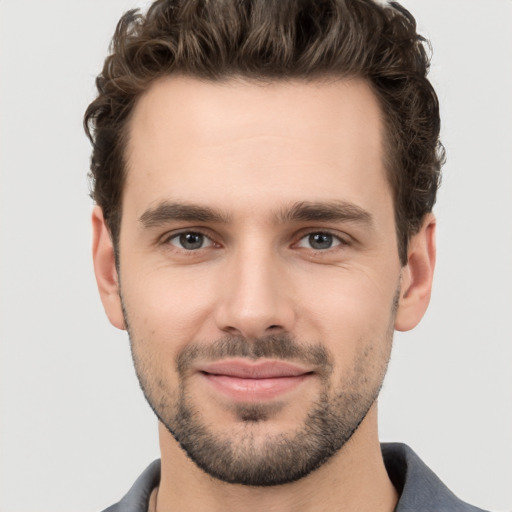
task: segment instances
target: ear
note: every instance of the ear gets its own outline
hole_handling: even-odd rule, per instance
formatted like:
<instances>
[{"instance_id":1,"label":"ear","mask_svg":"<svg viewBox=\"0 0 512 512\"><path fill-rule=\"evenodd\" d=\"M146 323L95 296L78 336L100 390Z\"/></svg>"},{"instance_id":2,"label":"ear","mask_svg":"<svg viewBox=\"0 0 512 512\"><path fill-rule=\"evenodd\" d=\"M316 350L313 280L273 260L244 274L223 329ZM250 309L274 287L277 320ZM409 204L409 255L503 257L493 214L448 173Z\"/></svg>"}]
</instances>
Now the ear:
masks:
<instances>
[{"instance_id":1,"label":"ear","mask_svg":"<svg viewBox=\"0 0 512 512\"><path fill-rule=\"evenodd\" d=\"M104 219L102 210L99 206L95 206L92 215L93 245L93 257L94 269L98 288L105 312L111 323L119 329L125 330L124 320L119 292L119 284L118 275L115 263L114 249L110 233Z\"/></svg>"},{"instance_id":2,"label":"ear","mask_svg":"<svg viewBox=\"0 0 512 512\"><path fill-rule=\"evenodd\" d=\"M436 244L435 240L436 220L434 215L430 213L425 217L421 229L409 241L407 264L402 268L401 277L401 289L399 303L395 323L395 329L399 331L406 331L412 329L419 323L427 309L430 299L436 255Z\"/></svg>"}]
</instances>

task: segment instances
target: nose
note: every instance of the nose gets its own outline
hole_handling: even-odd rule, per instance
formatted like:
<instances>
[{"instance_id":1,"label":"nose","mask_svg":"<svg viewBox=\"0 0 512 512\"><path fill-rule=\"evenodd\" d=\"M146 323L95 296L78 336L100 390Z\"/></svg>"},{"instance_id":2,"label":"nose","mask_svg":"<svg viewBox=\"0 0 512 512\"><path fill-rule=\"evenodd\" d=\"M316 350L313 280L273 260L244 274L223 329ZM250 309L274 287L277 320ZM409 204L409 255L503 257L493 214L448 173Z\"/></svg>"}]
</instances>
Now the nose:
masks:
<instances>
[{"instance_id":1,"label":"nose","mask_svg":"<svg viewBox=\"0 0 512 512\"><path fill-rule=\"evenodd\" d=\"M295 322L295 314L292 297L293 291L284 266L285 262L280 261L278 256L269 251L264 255L260 250L241 250L228 261L223 272L220 296L216 306L215 320L218 328L224 332L235 335L242 335L248 339L256 339L266 335L281 332L291 332Z\"/></svg>"}]
</instances>

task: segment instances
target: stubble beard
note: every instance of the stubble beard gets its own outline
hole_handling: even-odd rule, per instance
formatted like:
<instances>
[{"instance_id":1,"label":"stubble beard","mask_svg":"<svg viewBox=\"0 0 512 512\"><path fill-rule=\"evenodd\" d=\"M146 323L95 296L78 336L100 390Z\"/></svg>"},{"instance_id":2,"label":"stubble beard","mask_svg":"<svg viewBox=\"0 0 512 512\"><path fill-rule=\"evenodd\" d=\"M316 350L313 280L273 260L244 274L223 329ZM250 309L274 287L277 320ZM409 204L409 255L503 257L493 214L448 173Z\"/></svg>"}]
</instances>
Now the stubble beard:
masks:
<instances>
[{"instance_id":1,"label":"stubble beard","mask_svg":"<svg viewBox=\"0 0 512 512\"><path fill-rule=\"evenodd\" d=\"M301 479L325 463L349 441L378 397L390 357L396 308L394 303L390 325L385 340L363 343L353 365L335 388L332 382L333 358L321 344L303 346L286 333L249 341L242 337L228 336L206 345L187 345L176 358L176 368L179 378L179 390L170 389L155 367L153 358L138 353L139 347L145 345L147 340L135 340L129 325L127 312L123 306L136 374L145 397L158 418L193 462L210 476L225 482L250 486L270 486L286 484ZM199 358L214 360L226 357L244 357L255 360L263 357L299 362L316 366L321 384L317 399L311 403L303 421L293 432L270 434L262 427L285 405L278 403L234 404L232 410L237 423L230 431L220 432L208 426L189 390L189 370L193 362Z\"/></svg>"},{"instance_id":2,"label":"stubble beard","mask_svg":"<svg viewBox=\"0 0 512 512\"><path fill-rule=\"evenodd\" d=\"M332 380L333 358L322 344L300 345L291 335L284 333L249 341L242 337L228 336L206 345L192 344L186 346L178 355L175 362L179 380L179 389L173 391L159 372L152 356L139 354L137 350L149 340L134 340L122 294L121 301L135 369L143 394L154 413L192 461L207 474L224 482L261 487L286 484L303 478L325 463L345 446L362 422L377 399L385 377L391 353L395 320L400 292L399 286L393 300L388 328L379 341L362 341L353 365L334 388ZM269 434L258 429L287 405L279 403L234 404L231 411L238 421L232 430L220 433L209 427L190 394L188 383L189 370L194 361L200 358L212 361L228 357L238 357L251 359L270 358L304 363L315 366L321 383L321 389L316 400L312 402L304 421L292 433Z\"/></svg>"},{"instance_id":3,"label":"stubble beard","mask_svg":"<svg viewBox=\"0 0 512 512\"><path fill-rule=\"evenodd\" d=\"M186 398L186 393L181 393L177 413L170 421L159 417L193 462L209 475L225 482L250 486L272 486L286 484L303 478L322 465L341 449L351 437L365 417L376 397L364 401L362 396L345 394L336 401L329 401L327 393L320 394L318 400L314 402L302 424L293 433L269 434L255 431L261 423L268 421L272 416L272 407L262 404L238 406L235 414L241 424L235 430L223 435L211 431L202 420L197 408ZM345 414L337 414L335 409L343 410Z\"/></svg>"}]
</instances>

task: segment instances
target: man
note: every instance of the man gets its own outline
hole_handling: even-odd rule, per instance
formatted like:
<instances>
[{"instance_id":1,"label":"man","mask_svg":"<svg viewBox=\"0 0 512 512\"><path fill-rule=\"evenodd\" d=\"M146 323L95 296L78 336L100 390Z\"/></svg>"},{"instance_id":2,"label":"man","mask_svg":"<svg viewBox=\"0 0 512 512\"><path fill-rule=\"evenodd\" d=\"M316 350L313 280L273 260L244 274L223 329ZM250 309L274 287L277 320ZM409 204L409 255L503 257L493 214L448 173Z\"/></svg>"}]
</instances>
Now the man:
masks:
<instances>
[{"instance_id":1,"label":"man","mask_svg":"<svg viewBox=\"0 0 512 512\"><path fill-rule=\"evenodd\" d=\"M435 219L432 213L443 159L437 98L426 76L429 60L411 14L397 4L382 5L369 0L157 1L144 16L132 10L121 19L113 39L112 51L97 82L99 95L86 112L85 125L92 142L94 265L101 298L112 325L128 331L136 373L145 396L159 420L161 460L153 463L112 511L265 510L478 511L456 499L406 445L379 445L377 429L377 400L389 360L394 330L410 330L419 323L428 305L435 261Z\"/></svg>"}]
</instances>

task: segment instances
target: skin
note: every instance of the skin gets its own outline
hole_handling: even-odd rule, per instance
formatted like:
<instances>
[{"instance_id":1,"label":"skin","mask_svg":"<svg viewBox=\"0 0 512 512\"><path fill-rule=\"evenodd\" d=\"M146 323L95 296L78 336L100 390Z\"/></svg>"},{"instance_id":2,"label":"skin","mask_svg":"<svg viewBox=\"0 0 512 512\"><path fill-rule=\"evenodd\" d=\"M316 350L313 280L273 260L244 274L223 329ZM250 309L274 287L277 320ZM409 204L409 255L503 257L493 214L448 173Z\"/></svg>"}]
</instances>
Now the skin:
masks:
<instances>
[{"instance_id":1,"label":"skin","mask_svg":"<svg viewBox=\"0 0 512 512\"><path fill-rule=\"evenodd\" d=\"M300 343L320 343L332 357L332 371L327 378L331 389L349 384L359 361L367 377L356 384L364 392L380 384L388 362L393 329L409 330L419 322L429 303L435 257L435 219L428 214L419 232L410 240L407 265L401 266L398 255L392 196L383 163L383 138L380 107L372 91L363 80L259 83L237 80L214 83L183 77L171 77L156 81L139 101L129 122L130 136L127 149L128 171L123 193L123 210L119 247L119 276L116 268L112 243L100 207L93 211L93 255L99 290L107 315L114 326L125 329L121 295L129 323L134 358L153 382L153 391L170 390L165 398L171 405L180 382L175 363L178 355L191 344L206 346L227 335L242 336L250 342L271 334L289 334ZM156 507L160 511L271 510L290 511L354 510L393 511L398 497L383 466L377 431L377 406L375 402L350 440L321 467L296 482L265 488L226 483L206 474L191 461L162 423L158 424L163 468ZM200 411L200 417L216 435L228 436L236 446L249 431L259 447L279 435L291 436L322 391L322 380L314 375L279 398L279 406L270 412L267 420L251 423L242 430L231 400L192 374L187 380L189 401ZM153 214L162 204L196 205L216 212L220 218L179 220ZM358 215L346 218L296 218L288 214L295 204L323 205L325 211L336 205ZM184 250L177 235L183 231L204 233L206 244L198 250ZM323 249L311 247L310 233L332 233L333 246Z\"/></svg>"}]
</instances>

